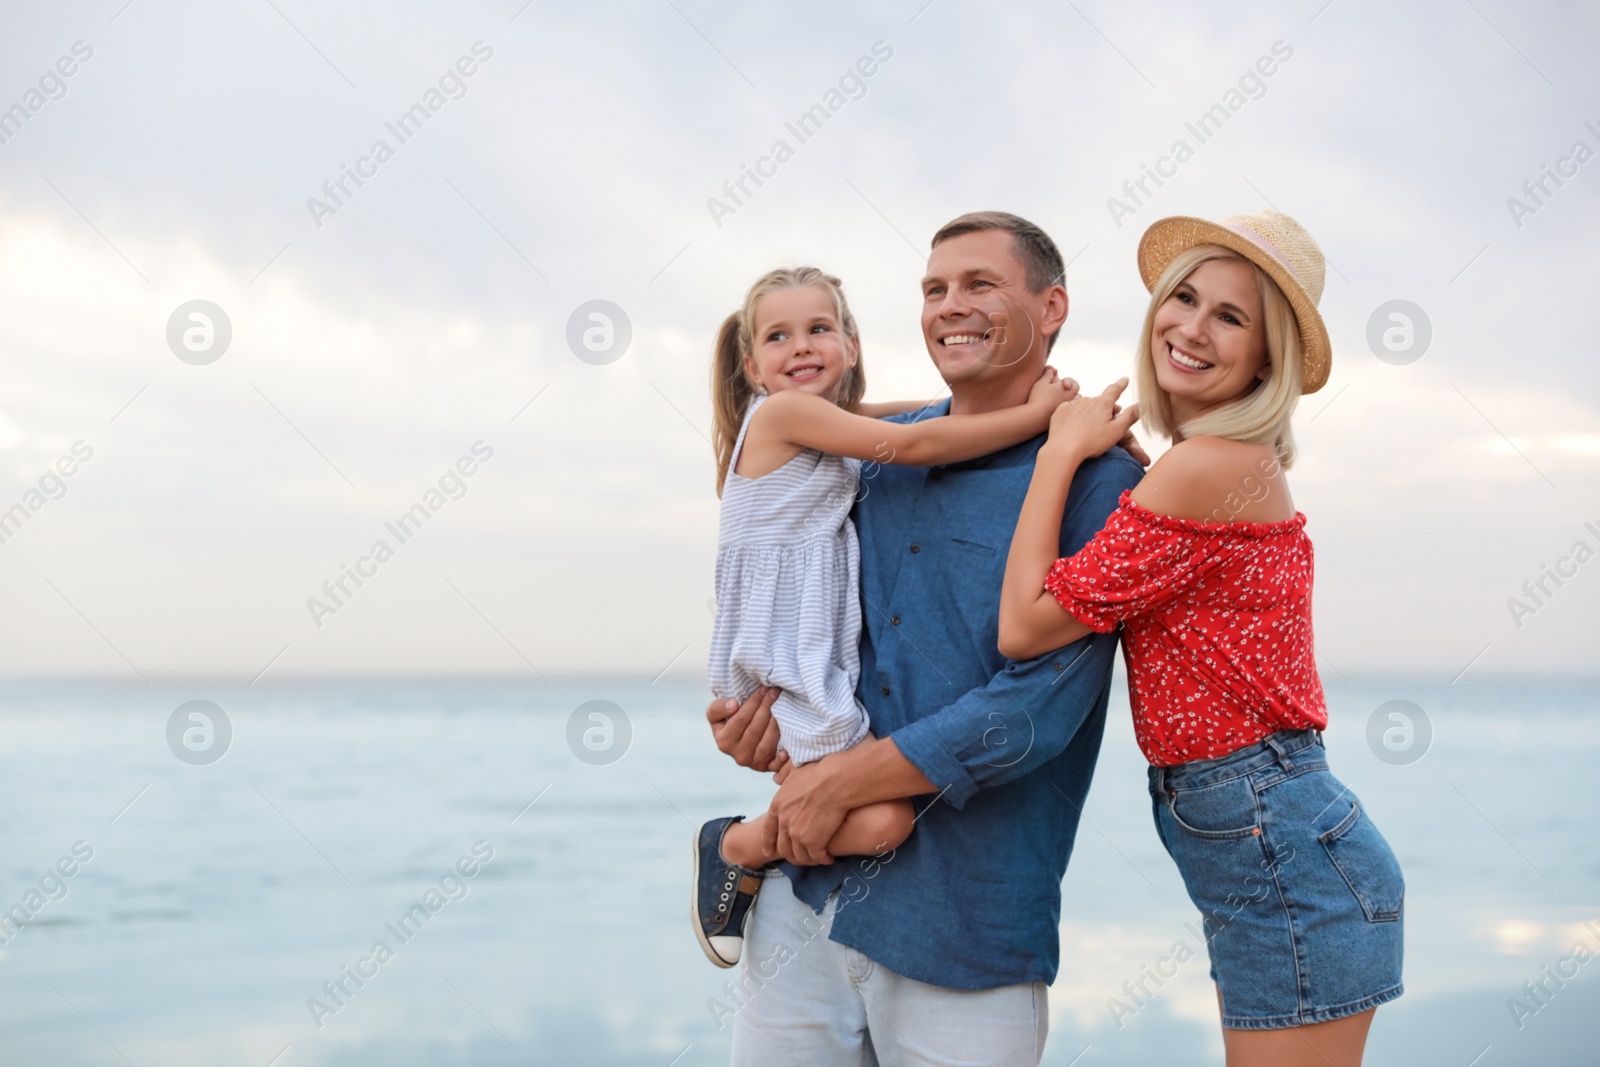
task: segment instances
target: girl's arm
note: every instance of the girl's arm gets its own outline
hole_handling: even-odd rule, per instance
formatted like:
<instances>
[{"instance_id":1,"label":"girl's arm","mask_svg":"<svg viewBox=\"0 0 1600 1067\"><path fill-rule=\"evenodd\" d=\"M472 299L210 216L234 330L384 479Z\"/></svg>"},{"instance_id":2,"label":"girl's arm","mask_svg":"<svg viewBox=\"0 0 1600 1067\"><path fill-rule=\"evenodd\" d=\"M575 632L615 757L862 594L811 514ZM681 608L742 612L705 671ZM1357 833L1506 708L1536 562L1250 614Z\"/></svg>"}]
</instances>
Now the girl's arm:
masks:
<instances>
[{"instance_id":1,"label":"girl's arm","mask_svg":"<svg viewBox=\"0 0 1600 1067\"><path fill-rule=\"evenodd\" d=\"M1126 384L1125 378L1096 397L1060 406L1051 422L1051 437L1038 454L1029 488L1010 547L1000 601L998 649L1010 660L1030 659L1076 641L1093 631L1068 613L1044 587L1045 579L1058 557L1061 526L1071 483L1077 469L1086 459L1101 454L1124 436L1137 418L1137 405L1117 415L1114 402Z\"/></svg>"},{"instance_id":2,"label":"girl's arm","mask_svg":"<svg viewBox=\"0 0 1600 1067\"><path fill-rule=\"evenodd\" d=\"M853 413L873 419L881 419L896 415L916 412L931 406L935 401L913 401L895 401L871 403L862 401L854 407Z\"/></svg>"},{"instance_id":3,"label":"girl's arm","mask_svg":"<svg viewBox=\"0 0 1600 1067\"><path fill-rule=\"evenodd\" d=\"M1046 369L1024 405L981 414L943 417L907 424L886 422L849 412L820 397L794 390L779 391L764 403L752 422L750 434L760 433L764 440L866 461L914 466L931 466L976 458L1031 438L1048 429L1051 415L1067 398L1053 371Z\"/></svg>"}]
</instances>

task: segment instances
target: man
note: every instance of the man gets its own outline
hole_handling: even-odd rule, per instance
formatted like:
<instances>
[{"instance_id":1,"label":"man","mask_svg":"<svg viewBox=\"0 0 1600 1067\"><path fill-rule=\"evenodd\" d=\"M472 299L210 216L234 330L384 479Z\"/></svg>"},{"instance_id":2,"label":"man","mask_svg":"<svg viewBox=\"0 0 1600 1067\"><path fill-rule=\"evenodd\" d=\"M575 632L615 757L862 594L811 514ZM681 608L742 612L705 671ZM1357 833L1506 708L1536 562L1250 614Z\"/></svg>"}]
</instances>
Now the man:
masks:
<instances>
[{"instance_id":1,"label":"man","mask_svg":"<svg viewBox=\"0 0 1600 1067\"><path fill-rule=\"evenodd\" d=\"M733 1042L733 1064L884 1065L937 1062L1013 1065L1039 1062L1048 1025L1045 988L1057 973L1060 887L1103 734L1116 634L1096 635L1033 661L1009 662L997 652L998 603L1009 544L1043 436L978 460L935 468L867 467L854 513L862 555L862 674L858 689L876 739L789 772L772 804L779 852L791 862L763 878L747 925ZM958 218L935 234L923 284L922 328L928 351L953 395L930 414L975 413L1024 403L1069 312L1060 253L1043 230L1011 214L983 211ZM1078 468L1059 540L1063 557L1085 544L1144 472L1128 452L1116 448ZM914 797L919 821L905 845L885 856L834 863L825 846L848 811L872 801ZM745 766L770 770L778 738L768 689L735 710L720 700L707 709L720 748Z\"/></svg>"}]
</instances>

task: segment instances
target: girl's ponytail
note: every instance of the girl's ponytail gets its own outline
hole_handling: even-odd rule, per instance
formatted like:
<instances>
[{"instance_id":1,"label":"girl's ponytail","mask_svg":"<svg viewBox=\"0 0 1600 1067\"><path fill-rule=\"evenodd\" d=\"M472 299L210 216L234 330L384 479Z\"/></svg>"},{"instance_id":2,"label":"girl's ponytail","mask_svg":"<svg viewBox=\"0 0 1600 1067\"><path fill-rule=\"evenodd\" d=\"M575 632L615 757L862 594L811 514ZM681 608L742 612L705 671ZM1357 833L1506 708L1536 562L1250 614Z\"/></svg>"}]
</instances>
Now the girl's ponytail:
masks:
<instances>
[{"instance_id":1,"label":"girl's ponytail","mask_svg":"<svg viewBox=\"0 0 1600 1067\"><path fill-rule=\"evenodd\" d=\"M727 317L718 331L712 361L713 429L712 438L717 464L717 493L721 495L737 438L748 406L756 394L742 364L747 345L741 335L744 331L742 312L735 312Z\"/></svg>"}]
</instances>

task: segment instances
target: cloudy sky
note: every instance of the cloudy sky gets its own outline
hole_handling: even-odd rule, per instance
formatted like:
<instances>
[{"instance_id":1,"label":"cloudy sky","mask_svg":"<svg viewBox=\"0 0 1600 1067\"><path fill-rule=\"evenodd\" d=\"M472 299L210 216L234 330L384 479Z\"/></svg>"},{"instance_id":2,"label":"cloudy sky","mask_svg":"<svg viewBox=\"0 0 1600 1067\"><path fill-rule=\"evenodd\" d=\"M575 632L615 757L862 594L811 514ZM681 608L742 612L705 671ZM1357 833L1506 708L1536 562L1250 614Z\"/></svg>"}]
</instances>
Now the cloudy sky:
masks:
<instances>
[{"instance_id":1,"label":"cloudy sky","mask_svg":"<svg viewBox=\"0 0 1600 1067\"><path fill-rule=\"evenodd\" d=\"M918 281L930 233L962 211L1001 207L1045 225L1070 261L1071 314L1055 362L1090 388L1126 372L1144 303L1133 254L1141 229L1166 214L1222 215L1272 206L1301 220L1328 252L1324 310L1336 348L1331 384L1301 406L1295 492L1318 549L1317 630L1325 675L1574 672L1593 667L1600 565L1570 558L1576 541L1600 550L1600 389L1589 326L1600 165L1600 97L1592 54L1600 13L1579 3L1105 3L985 5L951 0L793 5L672 2L418 4L113 0L81 5L9 5L0 47L0 233L0 510L19 506L0 546L0 675L127 679L489 674L530 679L599 673L698 675L704 668L716 520L706 378L711 333L756 275L775 265L815 262L843 276L861 324L873 397L938 394L918 330ZM567 340L574 312L595 299L621 307L632 330L627 349L581 360ZM1375 356L1368 321L1396 299L1422 310L1431 339L1396 363ZM182 343L190 300L222 308L232 339L211 363L177 358L168 330ZM382 540L395 552L316 620L307 603ZM385 527L441 486L443 504L405 544ZM1566 556L1573 574L1534 603L1520 589ZM786 124L831 102L828 122L802 143ZM1220 103L1229 117L1202 143L1187 126ZM1133 200L1122 188L1159 163L1169 175ZM722 188L759 164L770 175L732 200Z\"/></svg>"}]
</instances>

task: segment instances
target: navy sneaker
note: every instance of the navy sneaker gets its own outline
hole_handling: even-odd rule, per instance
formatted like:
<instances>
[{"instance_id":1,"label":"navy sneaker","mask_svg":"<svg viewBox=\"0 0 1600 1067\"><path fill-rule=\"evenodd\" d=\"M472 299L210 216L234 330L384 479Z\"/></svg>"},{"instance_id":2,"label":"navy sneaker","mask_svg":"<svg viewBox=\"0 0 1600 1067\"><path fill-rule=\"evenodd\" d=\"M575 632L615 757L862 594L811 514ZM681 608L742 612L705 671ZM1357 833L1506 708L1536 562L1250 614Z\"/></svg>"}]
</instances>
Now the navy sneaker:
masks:
<instances>
[{"instance_id":1,"label":"navy sneaker","mask_svg":"<svg viewBox=\"0 0 1600 1067\"><path fill-rule=\"evenodd\" d=\"M711 820L700 828L694 846L694 875L691 916L700 946L712 963L722 968L733 968L740 960L744 928L762 880L761 873L730 863L723 858L720 845L727 827L742 820L742 815Z\"/></svg>"}]
</instances>

